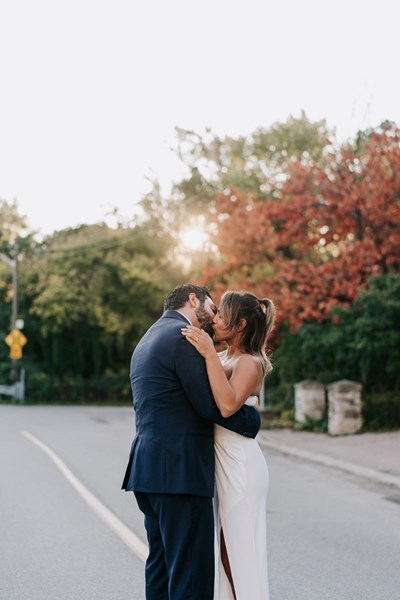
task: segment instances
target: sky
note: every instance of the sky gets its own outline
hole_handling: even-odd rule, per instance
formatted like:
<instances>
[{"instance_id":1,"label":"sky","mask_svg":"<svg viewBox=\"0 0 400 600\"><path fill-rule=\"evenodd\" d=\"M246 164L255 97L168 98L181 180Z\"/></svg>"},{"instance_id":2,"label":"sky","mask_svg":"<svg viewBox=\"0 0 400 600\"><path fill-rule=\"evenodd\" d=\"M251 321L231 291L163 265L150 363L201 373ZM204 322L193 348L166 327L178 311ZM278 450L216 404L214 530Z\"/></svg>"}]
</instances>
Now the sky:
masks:
<instances>
[{"instance_id":1,"label":"sky","mask_svg":"<svg viewBox=\"0 0 400 600\"><path fill-rule=\"evenodd\" d=\"M400 103L398 26L400 11L395 0L336 0L330 3L314 0L129 0L0 0L0 200L17 200L20 211L28 216L29 226L45 235L62 228L100 221L116 207L125 219L134 214L137 203L150 188L150 180L158 178L164 191L185 173L174 152L176 126L202 132L207 126L220 135L244 135L305 112L312 121L325 118L340 140L353 136L359 129L375 126L387 118L400 124Z\"/></svg>"}]
</instances>

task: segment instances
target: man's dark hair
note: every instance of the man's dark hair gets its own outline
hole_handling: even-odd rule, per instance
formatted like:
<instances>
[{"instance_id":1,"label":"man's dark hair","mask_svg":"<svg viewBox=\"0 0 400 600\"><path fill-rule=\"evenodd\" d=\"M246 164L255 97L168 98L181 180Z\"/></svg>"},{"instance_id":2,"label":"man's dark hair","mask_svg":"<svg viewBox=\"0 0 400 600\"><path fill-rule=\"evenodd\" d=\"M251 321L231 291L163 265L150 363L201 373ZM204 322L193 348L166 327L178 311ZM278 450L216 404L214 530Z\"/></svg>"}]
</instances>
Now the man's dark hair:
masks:
<instances>
[{"instance_id":1,"label":"man's dark hair","mask_svg":"<svg viewBox=\"0 0 400 600\"><path fill-rule=\"evenodd\" d=\"M189 299L189 295L193 292L203 305L207 297L211 298L210 293L207 287L187 283L178 286L171 290L167 296L164 303L164 310L176 310L183 307Z\"/></svg>"}]
</instances>

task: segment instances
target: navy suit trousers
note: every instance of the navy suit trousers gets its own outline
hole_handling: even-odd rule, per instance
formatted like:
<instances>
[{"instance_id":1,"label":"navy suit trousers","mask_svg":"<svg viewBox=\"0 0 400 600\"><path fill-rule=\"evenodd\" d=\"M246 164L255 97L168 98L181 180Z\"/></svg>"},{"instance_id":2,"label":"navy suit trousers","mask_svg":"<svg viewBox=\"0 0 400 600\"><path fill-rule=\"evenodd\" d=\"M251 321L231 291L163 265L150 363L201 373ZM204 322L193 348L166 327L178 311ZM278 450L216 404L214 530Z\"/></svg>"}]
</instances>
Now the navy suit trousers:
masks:
<instances>
[{"instance_id":1,"label":"navy suit trousers","mask_svg":"<svg viewBox=\"0 0 400 600\"><path fill-rule=\"evenodd\" d=\"M144 513L149 549L145 572L146 580L146 600L213 600L214 576L214 524L212 498L183 494L161 494L134 492L140 510Z\"/></svg>"}]
</instances>

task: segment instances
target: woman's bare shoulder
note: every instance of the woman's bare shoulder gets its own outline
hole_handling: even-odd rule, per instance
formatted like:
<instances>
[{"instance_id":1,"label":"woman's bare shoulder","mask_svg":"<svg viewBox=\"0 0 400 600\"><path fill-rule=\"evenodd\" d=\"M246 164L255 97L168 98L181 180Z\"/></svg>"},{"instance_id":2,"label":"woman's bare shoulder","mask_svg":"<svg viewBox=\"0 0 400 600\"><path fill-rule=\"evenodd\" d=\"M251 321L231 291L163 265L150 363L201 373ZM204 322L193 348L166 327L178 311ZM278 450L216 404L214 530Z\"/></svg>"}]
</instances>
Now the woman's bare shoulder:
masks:
<instances>
[{"instance_id":1,"label":"woman's bare shoulder","mask_svg":"<svg viewBox=\"0 0 400 600\"><path fill-rule=\"evenodd\" d=\"M237 364L248 365L260 366L261 364L260 360L258 356L247 353L243 353L238 356L237 360Z\"/></svg>"},{"instance_id":2,"label":"woman's bare shoulder","mask_svg":"<svg viewBox=\"0 0 400 600\"><path fill-rule=\"evenodd\" d=\"M236 371L244 372L242 371L253 372L259 376L263 376L263 369L262 364L259 357L246 353L242 353L237 359L233 368L235 372Z\"/></svg>"},{"instance_id":3,"label":"woman's bare shoulder","mask_svg":"<svg viewBox=\"0 0 400 600\"><path fill-rule=\"evenodd\" d=\"M239 356L233 369L231 381L238 381L246 387L246 391L247 397L251 395L258 395L263 378L263 371L260 359L256 356L244 353Z\"/></svg>"}]
</instances>

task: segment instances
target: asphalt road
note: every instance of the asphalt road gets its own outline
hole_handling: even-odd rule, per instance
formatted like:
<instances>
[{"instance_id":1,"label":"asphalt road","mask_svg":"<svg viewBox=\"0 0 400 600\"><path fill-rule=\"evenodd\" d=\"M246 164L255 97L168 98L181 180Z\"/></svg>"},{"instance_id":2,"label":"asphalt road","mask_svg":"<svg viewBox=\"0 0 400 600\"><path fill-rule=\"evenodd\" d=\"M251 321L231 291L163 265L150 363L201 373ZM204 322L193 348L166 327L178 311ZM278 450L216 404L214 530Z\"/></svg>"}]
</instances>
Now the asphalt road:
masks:
<instances>
[{"instance_id":1,"label":"asphalt road","mask_svg":"<svg viewBox=\"0 0 400 600\"><path fill-rule=\"evenodd\" d=\"M99 516L93 503L88 505L75 486L82 483L86 490L139 538L145 539L142 518L131 493L123 493L120 489L133 433L133 411L127 408L67 407L31 407L0 405L0 600L143 600L144 563L127 544L120 530L110 529L110 513ZM267 507L270 591L272 600L400 600L400 495L390 488L371 484L329 468L301 461L268 451L271 484ZM70 480L60 469L63 465L69 470ZM39 447L35 440L43 442L46 447ZM25 437L24 430L36 437ZM54 457L62 462L55 465Z\"/></svg>"}]
</instances>

